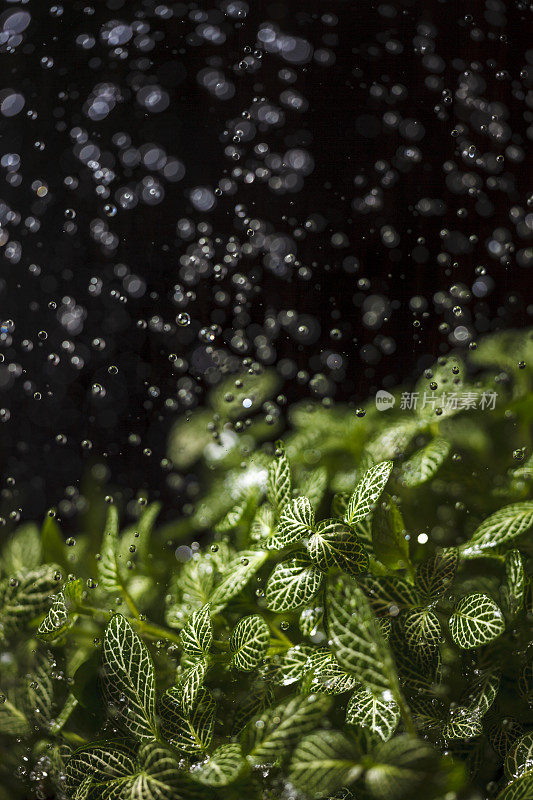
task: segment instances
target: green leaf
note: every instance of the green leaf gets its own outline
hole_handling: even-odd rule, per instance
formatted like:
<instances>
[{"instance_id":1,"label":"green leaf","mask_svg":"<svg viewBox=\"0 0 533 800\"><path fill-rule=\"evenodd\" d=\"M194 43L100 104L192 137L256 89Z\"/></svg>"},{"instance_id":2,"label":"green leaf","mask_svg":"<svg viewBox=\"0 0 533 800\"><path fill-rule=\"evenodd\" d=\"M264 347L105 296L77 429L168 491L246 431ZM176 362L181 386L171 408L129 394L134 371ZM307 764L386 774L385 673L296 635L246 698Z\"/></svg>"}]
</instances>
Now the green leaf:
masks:
<instances>
[{"instance_id":1,"label":"green leaf","mask_svg":"<svg viewBox=\"0 0 533 800\"><path fill-rule=\"evenodd\" d=\"M246 764L239 744L228 743L220 746L203 762L197 767L196 765L191 771L191 777L194 781L207 786L211 786L215 787L226 786L234 782L239 776Z\"/></svg>"},{"instance_id":2,"label":"green leaf","mask_svg":"<svg viewBox=\"0 0 533 800\"><path fill-rule=\"evenodd\" d=\"M328 648L322 648L316 651L310 656L308 664L309 676L309 687L311 691L334 695L341 694L347 691L353 690L357 683L356 679L342 668Z\"/></svg>"},{"instance_id":3,"label":"green leaf","mask_svg":"<svg viewBox=\"0 0 533 800\"><path fill-rule=\"evenodd\" d=\"M505 556L505 582L501 589L502 597L502 604L505 615L511 621L520 613L524 606L526 590L526 577L522 557L519 550L514 549L507 552Z\"/></svg>"},{"instance_id":4,"label":"green leaf","mask_svg":"<svg viewBox=\"0 0 533 800\"><path fill-rule=\"evenodd\" d=\"M274 511L269 505L265 504L257 510L250 529L250 537L251 541L261 543L269 539L273 536L276 528L275 522Z\"/></svg>"},{"instance_id":5,"label":"green leaf","mask_svg":"<svg viewBox=\"0 0 533 800\"><path fill-rule=\"evenodd\" d=\"M269 468L267 480L267 499L276 510L280 514L284 507L291 500L291 477L290 466L286 455L279 442L277 446L280 453L271 464Z\"/></svg>"},{"instance_id":6,"label":"green leaf","mask_svg":"<svg viewBox=\"0 0 533 800\"><path fill-rule=\"evenodd\" d=\"M466 691L461 699L461 703L467 707L471 712L477 715L481 718L487 713L495 701L500 686L501 674L493 669L486 669L484 670L476 670L474 679Z\"/></svg>"},{"instance_id":7,"label":"green leaf","mask_svg":"<svg viewBox=\"0 0 533 800\"><path fill-rule=\"evenodd\" d=\"M186 753L193 754L203 751L209 746L213 735L214 719L216 706L212 696L205 687L199 689L194 706L189 712L184 711L182 703L182 693L180 687L173 687L164 693L160 702L160 720L161 732L171 745Z\"/></svg>"},{"instance_id":8,"label":"green leaf","mask_svg":"<svg viewBox=\"0 0 533 800\"><path fill-rule=\"evenodd\" d=\"M409 558L409 546L402 514L396 504L388 495L384 495L376 507L372 519L372 543L375 556L384 564L392 569L403 568L410 563Z\"/></svg>"},{"instance_id":9,"label":"green leaf","mask_svg":"<svg viewBox=\"0 0 533 800\"><path fill-rule=\"evenodd\" d=\"M216 532L223 533L234 530L242 523L244 523L252 517L256 507L259 494L255 486L252 489L245 492L239 500L215 526Z\"/></svg>"},{"instance_id":10,"label":"green leaf","mask_svg":"<svg viewBox=\"0 0 533 800\"><path fill-rule=\"evenodd\" d=\"M211 604L212 613L217 613L224 608L227 603L238 595L244 588L266 560L268 555L267 551L242 551L240 555L231 561L222 575L220 583L215 587L209 599Z\"/></svg>"},{"instance_id":11,"label":"green leaf","mask_svg":"<svg viewBox=\"0 0 533 800\"><path fill-rule=\"evenodd\" d=\"M307 497L300 497L287 503L280 515L277 530L268 541L267 546L271 549L281 549L295 543L305 536L312 532L314 524L314 513L310 501Z\"/></svg>"},{"instance_id":12,"label":"green leaf","mask_svg":"<svg viewBox=\"0 0 533 800\"><path fill-rule=\"evenodd\" d=\"M107 701L113 708L114 718L136 738L142 740L154 738L157 734L155 719L155 685L154 668L151 656L145 645L124 617L116 613L111 619L106 629L103 644L103 668L104 688Z\"/></svg>"},{"instance_id":13,"label":"green leaf","mask_svg":"<svg viewBox=\"0 0 533 800\"><path fill-rule=\"evenodd\" d=\"M465 557L475 557L483 554L487 551L500 546L518 537L527 531L533 524L533 501L529 501L506 506L490 516L478 527L468 542L460 546L461 553Z\"/></svg>"},{"instance_id":14,"label":"green leaf","mask_svg":"<svg viewBox=\"0 0 533 800\"><path fill-rule=\"evenodd\" d=\"M250 615L241 619L234 629L231 637L230 646L232 654L232 665L241 671L248 672L254 670L264 658L270 642L270 634L268 626L262 617L258 615Z\"/></svg>"},{"instance_id":15,"label":"green leaf","mask_svg":"<svg viewBox=\"0 0 533 800\"><path fill-rule=\"evenodd\" d=\"M341 667L376 694L386 693L384 699L397 699L400 693L395 665L388 644L383 636L378 622L362 589L353 581L345 579L332 582L328 587L328 615L330 636L333 650Z\"/></svg>"},{"instance_id":16,"label":"green leaf","mask_svg":"<svg viewBox=\"0 0 533 800\"><path fill-rule=\"evenodd\" d=\"M373 510L388 480L394 464L390 461L384 461L372 467L366 471L357 485L348 503L345 515L345 522L352 525L368 516Z\"/></svg>"},{"instance_id":17,"label":"green leaf","mask_svg":"<svg viewBox=\"0 0 533 800\"><path fill-rule=\"evenodd\" d=\"M75 752L67 761L65 771L65 782L67 791L71 794L90 776L94 785L102 788L109 787L115 782L119 785L125 778L130 777L135 773L137 765L133 755L129 750L123 747L119 747L114 743L99 742L87 746Z\"/></svg>"},{"instance_id":18,"label":"green leaf","mask_svg":"<svg viewBox=\"0 0 533 800\"><path fill-rule=\"evenodd\" d=\"M213 629L210 611L210 604L208 603L201 608L195 611L188 620L180 635L181 642L184 652L192 656L201 656L205 655L209 652L213 639Z\"/></svg>"},{"instance_id":19,"label":"green leaf","mask_svg":"<svg viewBox=\"0 0 533 800\"><path fill-rule=\"evenodd\" d=\"M199 609L209 601L213 588L216 572L215 563L205 558L194 558L184 564L180 572L176 575L168 598L165 619L168 626L181 629L192 611Z\"/></svg>"},{"instance_id":20,"label":"green leaf","mask_svg":"<svg viewBox=\"0 0 533 800\"><path fill-rule=\"evenodd\" d=\"M301 475L298 487L298 493L309 498L311 504L314 508L318 508L327 488L328 475L326 467L317 467L317 468L306 472Z\"/></svg>"},{"instance_id":21,"label":"green leaf","mask_svg":"<svg viewBox=\"0 0 533 800\"><path fill-rule=\"evenodd\" d=\"M66 632L72 626L72 620L69 615L67 606L64 594L62 592L56 595L48 613L37 629L37 635L44 641L53 641Z\"/></svg>"},{"instance_id":22,"label":"green leaf","mask_svg":"<svg viewBox=\"0 0 533 800\"><path fill-rule=\"evenodd\" d=\"M66 545L60 528L55 518L47 515L44 520L41 531L42 555L43 561L48 562L56 563L65 568L69 567L69 558L67 552L68 549Z\"/></svg>"},{"instance_id":23,"label":"green leaf","mask_svg":"<svg viewBox=\"0 0 533 800\"><path fill-rule=\"evenodd\" d=\"M0 584L1 612L1 630L6 636L15 630L20 630L32 620L47 612L49 608L50 596L56 592L58 586L57 569L48 565L26 573L17 578L3 580Z\"/></svg>"},{"instance_id":24,"label":"green leaf","mask_svg":"<svg viewBox=\"0 0 533 800\"><path fill-rule=\"evenodd\" d=\"M359 582L369 601L373 610L378 616L385 615L396 616L400 610L414 606L417 602L417 596L413 586L404 579L397 576L378 576L368 575L361 578Z\"/></svg>"},{"instance_id":25,"label":"green leaf","mask_svg":"<svg viewBox=\"0 0 533 800\"><path fill-rule=\"evenodd\" d=\"M158 743L148 742L140 747L138 754L139 766L126 795L128 800L175 800L183 796L180 790L184 780L180 775L178 762L174 754L167 748Z\"/></svg>"},{"instance_id":26,"label":"green leaf","mask_svg":"<svg viewBox=\"0 0 533 800\"><path fill-rule=\"evenodd\" d=\"M373 753L374 765L369 768L365 775L366 786L377 800L401 800L420 796L417 792L418 788L426 781L437 768L435 753L431 745L426 742L407 735L401 735L379 745Z\"/></svg>"},{"instance_id":27,"label":"green leaf","mask_svg":"<svg viewBox=\"0 0 533 800\"><path fill-rule=\"evenodd\" d=\"M324 608L320 605L313 606L315 605L301 609L298 625L302 635L308 638L314 636L324 616Z\"/></svg>"},{"instance_id":28,"label":"green leaf","mask_svg":"<svg viewBox=\"0 0 533 800\"><path fill-rule=\"evenodd\" d=\"M506 775L511 779L519 778L528 772L533 774L533 732L530 731L522 736L515 744L507 756L505 763L505 767Z\"/></svg>"},{"instance_id":29,"label":"green leaf","mask_svg":"<svg viewBox=\"0 0 533 800\"><path fill-rule=\"evenodd\" d=\"M51 674L51 665L50 660L43 655L39 653L37 663L31 673L26 677L26 691L27 713L28 718L32 718L34 722L40 727L48 726L52 717L52 713L54 690Z\"/></svg>"},{"instance_id":30,"label":"green leaf","mask_svg":"<svg viewBox=\"0 0 533 800\"><path fill-rule=\"evenodd\" d=\"M28 720L24 711L19 708L15 698L10 698L5 695L2 696L6 698L0 704L0 723L2 734L7 736L20 737L28 736L30 732L30 726Z\"/></svg>"},{"instance_id":31,"label":"green leaf","mask_svg":"<svg viewBox=\"0 0 533 800\"><path fill-rule=\"evenodd\" d=\"M368 568L369 558L363 545L357 536L348 525L335 519L329 519L319 523L307 543L307 550L310 558L323 571L335 566L351 574L365 573Z\"/></svg>"},{"instance_id":32,"label":"green leaf","mask_svg":"<svg viewBox=\"0 0 533 800\"><path fill-rule=\"evenodd\" d=\"M473 713L471 709L461 706L457 706L451 711L450 720L443 728L443 736L448 740L470 740L481 735L483 730L480 714Z\"/></svg>"},{"instance_id":33,"label":"green leaf","mask_svg":"<svg viewBox=\"0 0 533 800\"><path fill-rule=\"evenodd\" d=\"M310 602L316 595L320 588L323 578L323 573L309 562L299 556L282 562L276 566L268 579L265 595L267 608L278 613L298 608Z\"/></svg>"},{"instance_id":34,"label":"green leaf","mask_svg":"<svg viewBox=\"0 0 533 800\"><path fill-rule=\"evenodd\" d=\"M394 733L400 719L400 710L394 700L384 700L382 695L377 695L365 688L360 687L351 695L346 712L346 723L353 725L358 725L369 730L383 741L390 739Z\"/></svg>"},{"instance_id":35,"label":"green leaf","mask_svg":"<svg viewBox=\"0 0 533 800\"><path fill-rule=\"evenodd\" d=\"M187 669L181 675L179 684L181 704L184 711L189 712L195 704L198 692L204 680L207 670L207 661L203 658L199 658Z\"/></svg>"},{"instance_id":36,"label":"green leaf","mask_svg":"<svg viewBox=\"0 0 533 800\"><path fill-rule=\"evenodd\" d=\"M120 572L118 560L118 555L119 541L118 537L119 531L119 519L117 507L111 504L108 510L98 566L99 583L105 592L112 594L121 594L124 584Z\"/></svg>"},{"instance_id":37,"label":"green leaf","mask_svg":"<svg viewBox=\"0 0 533 800\"><path fill-rule=\"evenodd\" d=\"M479 593L466 596L459 601L449 622L451 636L456 644L463 649L470 649L482 646L492 641L503 633L505 626L503 615L496 603L487 595Z\"/></svg>"},{"instance_id":38,"label":"green leaf","mask_svg":"<svg viewBox=\"0 0 533 800\"><path fill-rule=\"evenodd\" d=\"M11 577L25 571L36 569L41 565L42 559L42 548L38 528L34 524L30 523L21 526L16 530L4 546L2 553L3 568L6 574Z\"/></svg>"},{"instance_id":39,"label":"green leaf","mask_svg":"<svg viewBox=\"0 0 533 800\"><path fill-rule=\"evenodd\" d=\"M533 795L533 773L527 773L514 781L504 788L502 792L497 795L496 800L530 800Z\"/></svg>"},{"instance_id":40,"label":"green leaf","mask_svg":"<svg viewBox=\"0 0 533 800\"><path fill-rule=\"evenodd\" d=\"M456 548L448 548L437 550L432 556L417 567L415 581L415 586L416 590L420 596L425 602L430 603L442 596L451 586L456 574L458 562L458 552Z\"/></svg>"},{"instance_id":41,"label":"green leaf","mask_svg":"<svg viewBox=\"0 0 533 800\"><path fill-rule=\"evenodd\" d=\"M330 794L341 787L350 785L359 778L363 769L359 763L359 755L355 743L346 737L343 733L333 730L328 730L310 734L303 738L294 751L290 766L289 780L296 788L310 796L322 797Z\"/></svg>"},{"instance_id":42,"label":"green leaf","mask_svg":"<svg viewBox=\"0 0 533 800\"><path fill-rule=\"evenodd\" d=\"M399 647L403 646L408 648L420 664L430 663L439 647L442 637L440 623L438 617L431 609L424 607L404 611L394 622L394 629L397 630L396 636Z\"/></svg>"},{"instance_id":43,"label":"green leaf","mask_svg":"<svg viewBox=\"0 0 533 800\"><path fill-rule=\"evenodd\" d=\"M287 650L280 664L279 671L280 669L281 683L285 686L290 685L302 679L305 674L308 670L310 665L310 657L316 652L314 648L304 645L296 645Z\"/></svg>"},{"instance_id":44,"label":"green leaf","mask_svg":"<svg viewBox=\"0 0 533 800\"><path fill-rule=\"evenodd\" d=\"M285 700L274 708L267 711L256 720L251 722L247 727L247 741L248 758L253 762L258 764L275 763L289 755L292 749L302 736L317 727L330 706L330 700L324 696L311 694L306 696L296 696Z\"/></svg>"},{"instance_id":45,"label":"green leaf","mask_svg":"<svg viewBox=\"0 0 533 800\"><path fill-rule=\"evenodd\" d=\"M402 482L405 487L415 487L421 485L431 479L437 472L448 456L451 448L450 442L440 437L436 437L423 448L415 453L403 466L402 475Z\"/></svg>"}]
</instances>

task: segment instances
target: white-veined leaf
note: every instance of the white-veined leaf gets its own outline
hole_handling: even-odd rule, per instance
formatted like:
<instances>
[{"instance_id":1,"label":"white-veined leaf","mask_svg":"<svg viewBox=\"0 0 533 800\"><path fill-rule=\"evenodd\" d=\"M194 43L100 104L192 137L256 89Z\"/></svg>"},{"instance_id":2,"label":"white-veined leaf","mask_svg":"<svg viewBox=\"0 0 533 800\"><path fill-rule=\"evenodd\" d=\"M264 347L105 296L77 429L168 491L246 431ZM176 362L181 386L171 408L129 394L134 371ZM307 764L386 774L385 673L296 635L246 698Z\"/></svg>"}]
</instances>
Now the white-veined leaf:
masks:
<instances>
[{"instance_id":1,"label":"white-veined leaf","mask_svg":"<svg viewBox=\"0 0 533 800\"><path fill-rule=\"evenodd\" d=\"M286 455L279 442L277 446L280 453L271 464L268 471L267 484L267 499L276 510L280 514L286 504L290 501L292 488L290 466Z\"/></svg>"},{"instance_id":2,"label":"white-veined leaf","mask_svg":"<svg viewBox=\"0 0 533 800\"><path fill-rule=\"evenodd\" d=\"M471 709L463 706L455 706L451 712L450 719L443 729L443 736L448 740L471 740L481 735L483 731L483 727L481 717L478 713L473 713Z\"/></svg>"},{"instance_id":3,"label":"white-veined leaf","mask_svg":"<svg viewBox=\"0 0 533 800\"><path fill-rule=\"evenodd\" d=\"M314 635L317 631L318 627L322 620L324 615L324 608L320 605L315 605L302 609L299 618L299 628L303 636L308 638Z\"/></svg>"},{"instance_id":4,"label":"white-veined leaf","mask_svg":"<svg viewBox=\"0 0 533 800\"><path fill-rule=\"evenodd\" d=\"M342 733L334 730L328 730L308 735L299 743L295 750L291 761L289 777L290 781L296 788L310 796L329 796L339 788L353 783L361 774L363 769L359 763L359 754L355 743Z\"/></svg>"},{"instance_id":5,"label":"white-veined leaf","mask_svg":"<svg viewBox=\"0 0 533 800\"><path fill-rule=\"evenodd\" d=\"M316 652L314 648L304 645L295 645L287 650L279 666L280 682L285 686L290 685L302 679L302 678L308 670L311 656Z\"/></svg>"},{"instance_id":6,"label":"white-veined leaf","mask_svg":"<svg viewBox=\"0 0 533 800\"><path fill-rule=\"evenodd\" d=\"M324 572L330 567L336 566L344 571L354 575L366 572L369 562L369 557L361 541L348 525L336 519L329 519L319 523L307 542L307 549L310 559Z\"/></svg>"},{"instance_id":7,"label":"white-veined leaf","mask_svg":"<svg viewBox=\"0 0 533 800\"><path fill-rule=\"evenodd\" d=\"M496 800L530 800L533 795L533 772L530 772L513 781L505 787L501 793L496 798Z\"/></svg>"},{"instance_id":8,"label":"white-veined leaf","mask_svg":"<svg viewBox=\"0 0 533 800\"><path fill-rule=\"evenodd\" d=\"M182 693L180 687L173 687L165 692L160 701L160 723L163 736L176 748L190 754L194 754L206 750L210 743L213 733L215 709L215 703L211 694L203 687L197 692L195 706L188 712L184 711L182 703Z\"/></svg>"},{"instance_id":9,"label":"white-veined leaf","mask_svg":"<svg viewBox=\"0 0 533 800\"><path fill-rule=\"evenodd\" d=\"M60 574L55 567L47 565L38 569L30 571L16 578L0 580L1 629L6 636L13 631L22 629L29 622L49 610L50 596L56 593Z\"/></svg>"},{"instance_id":10,"label":"white-veined leaf","mask_svg":"<svg viewBox=\"0 0 533 800\"><path fill-rule=\"evenodd\" d=\"M261 764L268 763L275 763L283 757L287 757L294 746L304 735L317 727L331 704L328 697L313 694L305 696L299 695L284 701L274 708L267 711L257 720L252 720L247 727L247 741L248 758L255 763Z\"/></svg>"},{"instance_id":11,"label":"white-veined leaf","mask_svg":"<svg viewBox=\"0 0 533 800\"><path fill-rule=\"evenodd\" d=\"M200 609L193 612L182 631L180 637L182 646L185 653L192 656L203 656L208 653L212 643L213 637L213 629L210 611L210 605L208 603Z\"/></svg>"},{"instance_id":12,"label":"white-veined leaf","mask_svg":"<svg viewBox=\"0 0 533 800\"><path fill-rule=\"evenodd\" d=\"M269 554L264 551L242 551L240 555L231 561L222 575L220 581L213 590L209 599L211 604L212 612L217 613L224 608L226 604L240 593L263 564Z\"/></svg>"},{"instance_id":13,"label":"white-veined leaf","mask_svg":"<svg viewBox=\"0 0 533 800\"><path fill-rule=\"evenodd\" d=\"M278 613L298 608L310 602L316 595L320 588L323 578L323 573L310 562L302 558L292 558L277 564L267 581L265 594L267 608Z\"/></svg>"},{"instance_id":14,"label":"white-veined leaf","mask_svg":"<svg viewBox=\"0 0 533 800\"><path fill-rule=\"evenodd\" d=\"M230 649L232 653L232 665L241 671L248 672L254 670L261 662L266 654L270 641L270 634L268 626L262 617L258 615L249 615L240 620L233 631L230 642Z\"/></svg>"},{"instance_id":15,"label":"white-veined leaf","mask_svg":"<svg viewBox=\"0 0 533 800\"><path fill-rule=\"evenodd\" d=\"M148 742L140 747L138 754L139 765L131 783L128 787L126 796L124 800L177 800L183 796L180 790L181 786L185 782L179 771L179 763L171 750L156 742ZM124 798L122 793L120 799Z\"/></svg>"},{"instance_id":16,"label":"white-veined leaf","mask_svg":"<svg viewBox=\"0 0 533 800\"><path fill-rule=\"evenodd\" d=\"M179 686L181 703L185 712L189 712L194 706L198 692L203 682L207 669L207 661L203 658L198 658L189 668L184 671L180 677L180 682Z\"/></svg>"},{"instance_id":17,"label":"white-veined leaf","mask_svg":"<svg viewBox=\"0 0 533 800\"><path fill-rule=\"evenodd\" d=\"M527 531L533 524L533 501L529 501L506 506L487 518L476 530L468 542L460 546L461 553L465 557L475 557L481 555L487 550L500 546L516 538Z\"/></svg>"},{"instance_id":18,"label":"white-veined leaf","mask_svg":"<svg viewBox=\"0 0 533 800\"><path fill-rule=\"evenodd\" d=\"M99 583L106 593L117 594L121 592L124 584L120 572L118 559L119 539L119 519L117 507L111 504L108 510L102 542L100 557L98 561L98 569Z\"/></svg>"},{"instance_id":19,"label":"white-veined leaf","mask_svg":"<svg viewBox=\"0 0 533 800\"><path fill-rule=\"evenodd\" d=\"M501 589L503 609L508 619L511 621L520 613L524 605L526 589L526 577L522 557L519 550L514 549L507 552L505 556L505 582Z\"/></svg>"},{"instance_id":20,"label":"white-veined leaf","mask_svg":"<svg viewBox=\"0 0 533 800\"><path fill-rule=\"evenodd\" d=\"M389 478L393 465L392 461L384 461L372 467L366 471L357 485L348 503L345 514L345 522L352 525L368 516L373 510Z\"/></svg>"},{"instance_id":21,"label":"white-veined leaf","mask_svg":"<svg viewBox=\"0 0 533 800\"><path fill-rule=\"evenodd\" d=\"M346 710L346 723L353 725L358 725L369 730L373 734L377 735L382 741L387 741L394 733L400 719L400 711L395 701L387 696L378 695L363 687L359 687L351 696Z\"/></svg>"},{"instance_id":22,"label":"white-veined leaf","mask_svg":"<svg viewBox=\"0 0 533 800\"><path fill-rule=\"evenodd\" d=\"M448 456L451 448L450 442L440 437L436 437L423 448L415 453L403 466L402 475L401 479L404 486L411 487L415 487L421 485L431 479L437 472Z\"/></svg>"},{"instance_id":23,"label":"white-veined leaf","mask_svg":"<svg viewBox=\"0 0 533 800\"><path fill-rule=\"evenodd\" d=\"M51 720L54 695L54 689L51 674L51 667L50 660L40 653L37 658L37 662L31 673L28 674L26 680L26 692L27 714L28 718L32 718L35 723L40 726L48 726Z\"/></svg>"},{"instance_id":24,"label":"white-veined leaf","mask_svg":"<svg viewBox=\"0 0 533 800\"><path fill-rule=\"evenodd\" d=\"M67 791L73 794L80 785L90 776L94 785L101 789L110 788L110 784L121 781L134 775L137 768L137 763L133 755L127 748L119 747L114 743L99 742L88 746L73 753L66 763L65 774L65 783Z\"/></svg>"},{"instance_id":25,"label":"white-veined leaf","mask_svg":"<svg viewBox=\"0 0 533 800\"><path fill-rule=\"evenodd\" d=\"M455 644L464 649L472 649L486 644L501 635L505 628L503 614L495 602L487 595L480 593L475 593L462 598L457 605L449 621L450 632Z\"/></svg>"},{"instance_id":26,"label":"white-veined leaf","mask_svg":"<svg viewBox=\"0 0 533 800\"><path fill-rule=\"evenodd\" d=\"M257 509L250 530L250 537L251 541L261 543L270 538L274 533L276 527L274 513L273 509L266 503Z\"/></svg>"},{"instance_id":27,"label":"white-veined leaf","mask_svg":"<svg viewBox=\"0 0 533 800\"><path fill-rule=\"evenodd\" d=\"M415 606L417 602L417 596L413 586L401 577L389 575L379 576L368 575L361 578L359 582L369 601L374 612L379 616L385 615L393 617L397 615L400 610Z\"/></svg>"},{"instance_id":28,"label":"white-veined leaf","mask_svg":"<svg viewBox=\"0 0 533 800\"><path fill-rule=\"evenodd\" d=\"M519 778L526 773L531 772L533 775L533 732L530 731L522 736L513 746L506 759L505 764L505 769L507 776L511 779Z\"/></svg>"},{"instance_id":29,"label":"white-veined leaf","mask_svg":"<svg viewBox=\"0 0 533 800\"><path fill-rule=\"evenodd\" d=\"M369 689L377 694L390 691L394 700L401 696L395 666L389 646L382 633L378 622L362 589L354 581L337 579L328 586L328 599L327 610L332 648L341 667L348 672Z\"/></svg>"},{"instance_id":30,"label":"white-veined leaf","mask_svg":"<svg viewBox=\"0 0 533 800\"><path fill-rule=\"evenodd\" d=\"M303 537L311 533L314 525L314 513L309 500L307 497L300 497L287 503L280 515L279 521L277 529L270 538L267 543L268 549L281 549L300 540Z\"/></svg>"},{"instance_id":31,"label":"white-veined leaf","mask_svg":"<svg viewBox=\"0 0 533 800\"><path fill-rule=\"evenodd\" d=\"M458 549L451 547L449 548L437 550L430 558L418 565L416 572L415 583L416 590L422 599L428 603L431 603L443 595L451 586L455 577L458 563Z\"/></svg>"},{"instance_id":32,"label":"white-veined leaf","mask_svg":"<svg viewBox=\"0 0 533 800\"><path fill-rule=\"evenodd\" d=\"M309 677L306 685L311 691L334 695L341 694L355 688L357 682L353 675L349 674L340 666L332 652L327 648L319 648L310 656L308 666Z\"/></svg>"},{"instance_id":33,"label":"white-veined leaf","mask_svg":"<svg viewBox=\"0 0 533 800\"><path fill-rule=\"evenodd\" d=\"M17 698L4 695L5 699L0 704L0 728L3 735L17 737L24 737L30 734L30 726L27 718L24 712L18 707Z\"/></svg>"},{"instance_id":34,"label":"white-veined leaf","mask_svg":"<svg viewBox=\"0 0 533 800\"><path fill-rule=\"evenodd\" d=\"M44 641L53 641L67 631L72 626L72 621L69 615L67 606L64 595L62 592L55 596L51 607L46 616L37 629L37 635Z\"/></svg>"},{"instance_id":35,"label":"white-veined leaf","mask_svg":"<svg viewBox=\"0 0 533 800\"><path fill-rule=\"evenodd\" d=\"M405 647L412 653L418 663L423 664L431 663L436 652L439 648L442 637L441 627L438 617L430 608L421 607L403 611L394 622L394 638L398 648Z\"/></svg>"},{"instance_id":36,"label":"white-veined leaf","mask_svg":"<svg viewBox=\"0 0 533 800\"><path fill-rule=\"evenodd\" d=\"M239 776L246 764L240 745L236 743L230 743L219 746L207 759L198 766L193 767L191 771L191 777L194 781L204 785L213 787L226 786L234 782Z\"/></svg>"},{"instance_id":37,"label":"white-veined leaf","mask_svg":"<svg viewBox=\"0 0 533 800\"><path fill-rule=\"evenodd\" d=\"M136 738L141 740L154 738L157 734L155 719L155 685L154 668L150 652L126 619L122 615L116 614L111 619L106 629L103 644L103 667L104 687L107 701L113 708L114 718Z\"/></svg>"}]
</instances>

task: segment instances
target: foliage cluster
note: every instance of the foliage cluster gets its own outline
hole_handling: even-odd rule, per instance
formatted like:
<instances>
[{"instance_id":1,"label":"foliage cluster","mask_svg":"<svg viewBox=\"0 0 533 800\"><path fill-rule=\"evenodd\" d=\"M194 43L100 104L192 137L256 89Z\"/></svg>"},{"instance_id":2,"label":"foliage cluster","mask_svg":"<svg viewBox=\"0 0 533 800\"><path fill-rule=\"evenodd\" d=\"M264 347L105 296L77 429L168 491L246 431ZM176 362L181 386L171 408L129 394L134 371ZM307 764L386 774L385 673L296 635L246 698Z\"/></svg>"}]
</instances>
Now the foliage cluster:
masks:
<instances>
[{"instance_id":1,"label":"foliage cluster","mask_svg":"<svg viewBox=\"0 0 533 800\"><path fill-rule=\"evenodd\" d=\"M531 450L533 340L531 334L508 332L489 337L470 353L470 363L448 356L420 379L418 392L498 392L496 408L471 410L452 405L380 412L371 402L361 410L309 401L289 409L290 429L274 448L266 441L264 418L275 383L267 373L237 381L258 417L238 435L234 431L242 409L242 395L218 388L211 411L202 410L172 433L171 447L185 466L203 458L207 488L186 520L156 529L157 502L140 509L139 518L121 532L117 507L109 497L103 536L90 529L65 541L56 517L18 527L4 545L1 558L0 799L54 797L58 800L290 799L421 800L526 800L533 797L532 499L533 469Z\"/></svg>"}]
</instances>

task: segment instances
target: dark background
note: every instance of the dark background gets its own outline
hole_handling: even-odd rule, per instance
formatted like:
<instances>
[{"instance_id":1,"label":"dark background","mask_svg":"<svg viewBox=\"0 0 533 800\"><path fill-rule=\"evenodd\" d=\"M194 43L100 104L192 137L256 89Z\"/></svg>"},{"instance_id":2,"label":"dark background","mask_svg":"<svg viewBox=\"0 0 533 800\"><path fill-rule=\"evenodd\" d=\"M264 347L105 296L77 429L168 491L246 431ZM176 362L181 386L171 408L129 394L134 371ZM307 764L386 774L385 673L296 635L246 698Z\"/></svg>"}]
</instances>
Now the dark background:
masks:
<instances>
[{"instance_id":1,"label":"dark background","mask_svg":"<svg viewBox=\"0 0 533 800\"><path fill-rule=\"evenodd\" d=\"M281 371L288 401L314 395L357 404L378 388L410 379L437 356L494 328L528 326L532 309L528 287L533 210L528 203L527 145L532 121L528 10L519 2L254 2L250 9L234 3L170 3L162 15L160 3L135 0L55 5L34 1L0 4L4 28L15 8L32 14L28 27L2 40L0 101L14 91L24 95L25 107L15 116L0 115L1 157L0 222L9 235L0 255L0 354L0 472L3 516L10 522L41 516L54 505L67 525L79 507L84 477L95 463L106 489L163 498L170 516L175 516L194 476L179 475L164 461L171 422L204 400L206 390L248 358ZM296 178L296 190L282 193L257 177L251 185L237 179L233 195L222 191L213 210L204 213L189 202L192 187L216 187L238 167L252 172L266 163L253 149L261 142L280 157L271 175L291 175L283 154L298 148L312 158L312 170ZM126 133L137 150L153 142L187 169L179 183L157 178L165 193L162 202L123 210L115 192L126 185L139 195L142 180L156 173L141 164L126 166L120 159L116 133ZM259 242L252 253L224 263L227 241L250 242L248 218L273 242L290 241L288 263ZM309 55L295 63L257 37L266 28L307 41ZM111 84L117 100L105 118L92 120L86 109L100 84ZM221 101L198 81L204 69L219 70L233 85L233 97ZM168 92L168 108L152 114L138 100L139 87L154 85ZM115 52L104 36L118 21L145 25ZM97 148L104 181L79 156L78 131ZM306 111L284 107L279 94L291 87L305 99ZM233 142L244 111L256 126L249 141ZM275 124L260 122L266 102L284 113ZM205 25L215 26L226 41L215 45L205 41ZM101 224L118 237L111 248L94 235ZM180 219L188 219L193 232L184 239L175 227ZM142 295L127 291L131 275L141 278ZM69 331L69 306L83 317ZM194 249L198 258L186 267L179 260ZM81 35L94 36L94 47L82 48ZM186 312L191 322L182 328L175 318ZM5 160L6 153L20 155L20 166ZM212 343L201 329L216 324ZM374 189L377 206L361 201ZM207 239L209 254L199 252Z\"/></svg>"}]
</instances>

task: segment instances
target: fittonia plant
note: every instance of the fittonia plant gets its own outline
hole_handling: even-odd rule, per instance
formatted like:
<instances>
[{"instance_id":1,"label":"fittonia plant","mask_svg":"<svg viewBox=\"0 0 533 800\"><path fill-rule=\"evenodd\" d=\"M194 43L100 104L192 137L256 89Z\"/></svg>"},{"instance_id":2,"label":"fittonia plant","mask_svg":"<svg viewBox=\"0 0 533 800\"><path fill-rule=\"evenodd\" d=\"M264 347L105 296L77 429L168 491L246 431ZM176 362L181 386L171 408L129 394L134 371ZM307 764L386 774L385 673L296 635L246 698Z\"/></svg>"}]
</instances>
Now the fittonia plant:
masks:
<instances>
[{"instance_id":1,"label":"fittonia plant","mask_svg":"<svg viewBox=\"0 0 533 800\"><path fill-rule=\"evenodd\" d=\"M291 409L283 443L260 445L261 423L253 422L240 437L231 432L241 412L226 387L218 391L218 442L198 441L214 414L204 410L189 422L191 449L178 448L183 463L206 455L206 492L186 520L154 531L158 505L146 506L135 524L120 532L118 509L110 499L102 537L90 531L65 544L55 517L19 527L5 543L2 556L2 634L0 726L4 799L53 797L74 800L170 800L193 798L352 798L368 800L487 798L522 800L533 797L533 650L531 633L532 465L530 444L532 340L528 334L505 333L485 340L472 354L471 364L484 369L472 378L461 361L450 358L423 377L416 391L431 398L423 405L396 394L395 407L354 409L308 402ZM243 389L260 412L275 381L263 374ZM491 398L473 405L472 396Z\"/></svg>"}]
</instances>

